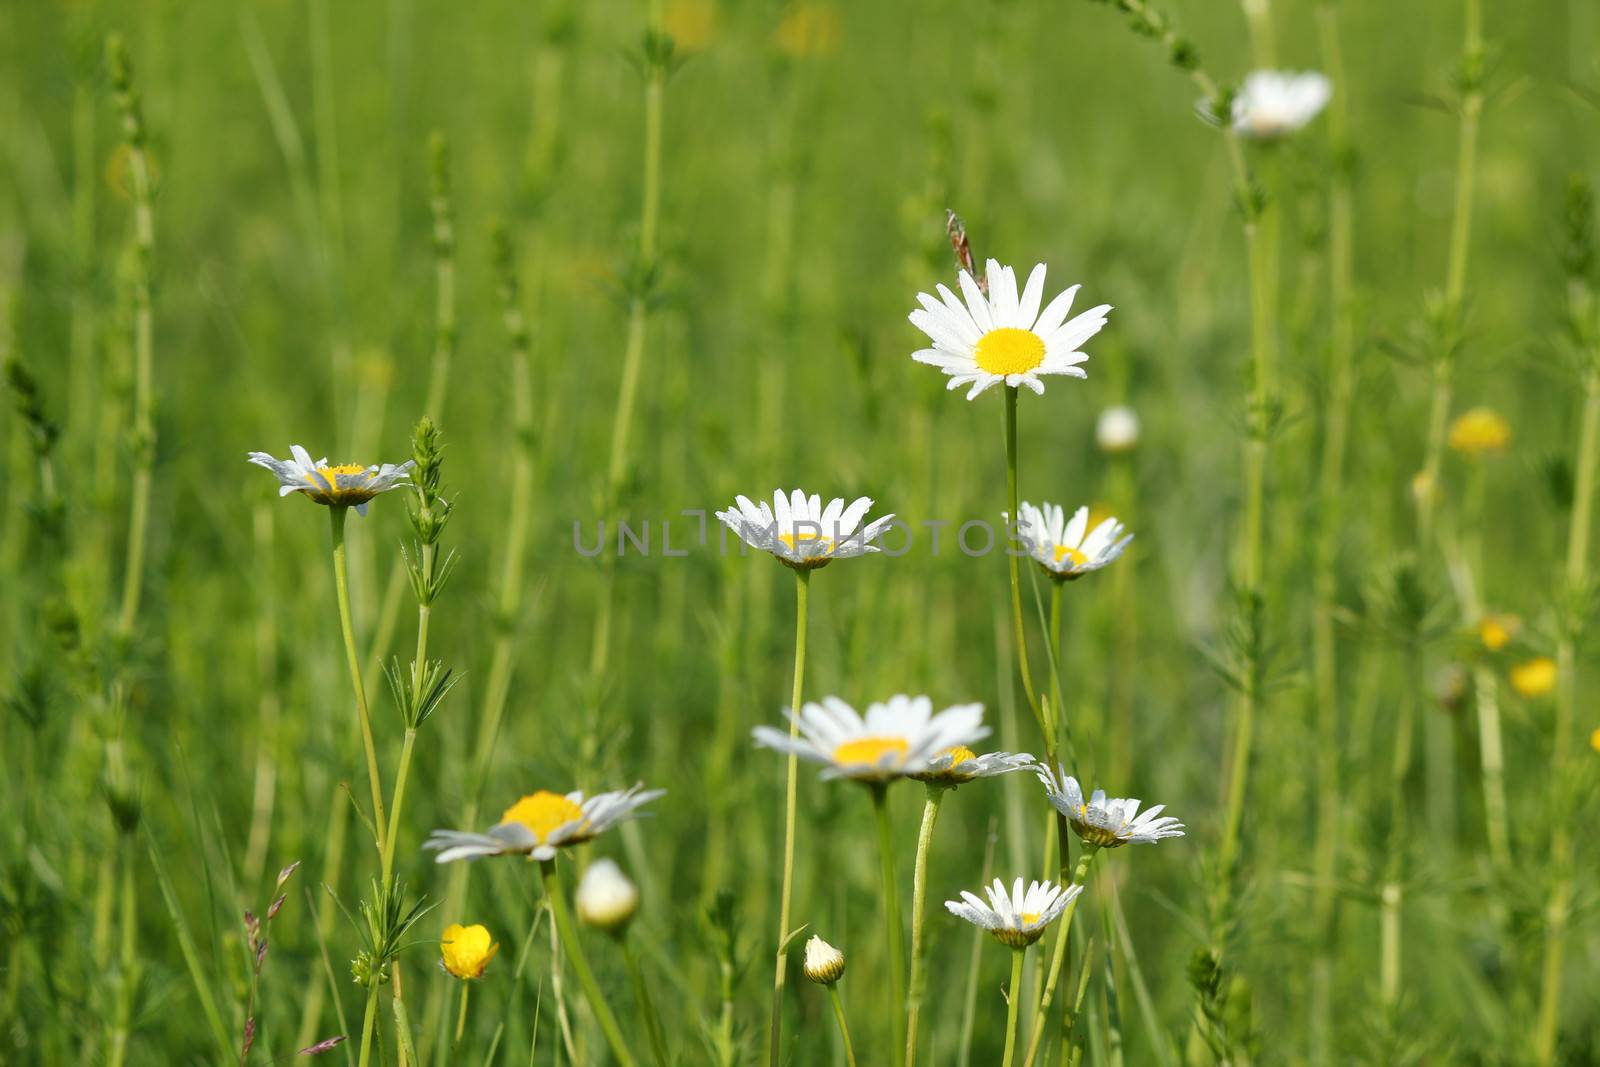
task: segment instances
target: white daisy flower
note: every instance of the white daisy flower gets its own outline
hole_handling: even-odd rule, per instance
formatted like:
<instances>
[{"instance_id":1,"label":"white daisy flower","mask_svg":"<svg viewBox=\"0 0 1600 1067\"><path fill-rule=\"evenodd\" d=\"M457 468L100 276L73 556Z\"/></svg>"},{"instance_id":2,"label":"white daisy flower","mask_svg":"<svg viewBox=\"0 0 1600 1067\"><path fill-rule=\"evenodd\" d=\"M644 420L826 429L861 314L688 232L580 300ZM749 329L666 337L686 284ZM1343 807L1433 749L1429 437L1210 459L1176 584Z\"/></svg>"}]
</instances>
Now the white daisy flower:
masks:
<instances>
[{"instance_id":1,"label":"white daisy flower","mask_svg":"<svg viewBox=\"0 0 1600 1067\"><path fill-rule=\"evenodd\" d=\"M890 514L862 526L862 521L874 501L862 496L847 506L842 498L835 498L824 506L820 494L807 495L798 489L790 493L775 491L771 507L764 501L757 505L743 495L736 497L736 507L717 512L716 517L751 547L770 553L793 569L817 569L836 559L848 558L881 551L874 542L895 518Z\"/></svg>"},{"instance_id":2,"label":"white daisy flower","mask_svg":"<svg viewBox=\"0 0 1600 1067\"><path fill-rule=\"evenodd\" d=\"M375 496L406 484L414 461L408 460L400 465L386 464L367 466L357 464L329 465L326 457L313 463L308 452L301 445L292 445L290 460L279 460L266 453L252 452L248 454L249 462L272 471L280 481L280 497L297 492L303 492L316 503L336 507L354 507L358 514L365 515L368 502Z\"/></svg>"},{"instance_id":3,"label":"white daisy flower","mask_svg":"<svg viewBox=\"0 0 1600 1067\"><path fill-rule=\"evenodd\" d=\"M437 863L508 854L524 854L541 861L553 859L559 848L587 842L617 824L637 816L639 808L665 794L665 790L643 790L641 782L626 790L607 792L587 797L579 790L564 795L542 790L523 797L505 811L500 820L485 833L436 829L422 847L439 851Z\"/></svg>"},{"instance_id":4,"label":"white daisy flower","mask_svg":"<svg viewBox=\"0 0 1600 1067\"><path fill-rule=\"evenodd\" d=\"M1327 105L1332 93L1332 83L1320 73L1259 70L1248 75L1232 101L1232 128L1242 136L1265 141L1277 140L1294 133L1310 122Z\"/></svg>"},{"instance_id":5,"label":"white daisy flower","mask_svg":"<svg viewBox=\"0 0 1600 1067\"><path fill-rule=\"evenodd\" d=\"M1027 387L1039 395L1045 390L1040 376L1053 374L1084 378L1087 374L1079 365L1090 357L1078 349L1104 326L1111 305L1100 305L1066 320L1079 286L1073 285L1040 310L1046 269L1042 263L1034 268L1019 296L1014 270L990 258L985 269L989 292L986 297L970 274L962 270L958 280L965 298L965 305L943 284L937 285L938 298L919 292L920 309L910 312L910 322L933 340L933 347L913 353L914 360L940 368L949 378L947 389L971 384L967 397L970 401L996 383Z\"/></svg>"},{"instance_id":6,"label":"white daisy flower","mask_svg":"<svg viewBox=\"0 0 1600 1067\"><path fill-rule=\"evenodd\" d=\"M1138 798L1107 798L1103 791L1097 789L1086 802L1079 783L1061 768L1059 777L1042 763L1034 767L1037 777L1046 788L1048 798L1053 807L1067 818L1076 834L1088 844L1105 848L1119 847L1128 843L1152 843L1165 838L1184 836L1183 824L1173 817L1161 817L1165 805L1157 805L1140 812Z\"/></svg>"},{"instance_id":7,"label":"white daisy flower","mask_svg":"<svg viewBox=\"0 0 1600 1067\"><path fill-rule=\"evenodd\" d=\"M1133 538L1132 534L1123 535L1125 526L1112 516L1102 520L1092 530L1088 530L1089 508L1080 506L1069 521L1065 519L1064 508L1048 502L1036 507L1025 501L1019 504L1018 538L1028 550L1030 556L1054 578L1061 580L1073 580L1089 572L1102 568L1119 558Z\"/></svg>"},{"instance_id":8,"label":"white daisy flower","mask_svg":"<svg viewBox=\"0 0 1600 1067\"><path fill-rule=\"evenodd\" d=\"M999 878L986 888L987 904L973 893L962 890L960 901L945 901L946 908L953 914L992 933L1001 942L1015 949L1026 948L1040 939L1047 928L1083 890L1079 885L1062 886L1046 881L1033 881L1024 889L1024 880L1018 877L1009 892Z\"/></svg>"},{"instance_id":9,"label":"white daisy flower","mask_svg":"<svg viewBox=\"0 0 1600 1067\"><path fill-rule=\"evenodd\" d=\"M929 760L926 769L909 776L933 785L957 786L980 778L995 776L1031 767L1035 761L1031 754L996 752L979 755L965 745L957 745L940 753Z\"/></svg>"},{"instance_id":10,"label":"white daisy flower","mask_svg":"<svg viewBox=\"0 0 1600 1067\"><path fill-rule=\"evenodd\" d=\"M817 936L812 936L806 943L804 951L803 973L809 980L822 985L834 985L842 976L846 967L845 955L838 949Z\"/></svg>"},{"instance_id":11,"label":"white daisy flower","mask_svg":"<svg viewBox=\"0 0 1600 1067\"><path fill-rule=\"evenodd\" d=\"M933 714L931 700L925 696L911 697L902 694L869 706L864 718L838 697L827 697L820 703L806 703L798 715L785 711L802 736L792 738L786 733L767 726L757 726L752 735L758 745L824 764L823 779L846 778L869 782L882 782L927 772L935 760L955 748L975 743L991 733L982 723L981 704L958 705Z\"/></svg>"}]
</instances>

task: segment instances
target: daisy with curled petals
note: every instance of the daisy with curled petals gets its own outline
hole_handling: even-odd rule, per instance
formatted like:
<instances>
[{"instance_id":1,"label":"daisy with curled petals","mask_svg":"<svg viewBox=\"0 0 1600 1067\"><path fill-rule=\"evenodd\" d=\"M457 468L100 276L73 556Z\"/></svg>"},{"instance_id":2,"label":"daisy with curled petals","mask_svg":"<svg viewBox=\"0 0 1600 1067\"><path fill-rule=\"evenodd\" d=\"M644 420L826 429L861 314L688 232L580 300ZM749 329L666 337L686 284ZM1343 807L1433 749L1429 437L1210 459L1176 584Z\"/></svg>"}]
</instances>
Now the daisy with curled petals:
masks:
<instances>
[{"instance_id":1,"label":"daisy with curled petals","mask_svg":"<svg viewBox=\"0 0 1600 1067\"><path fill-rule=\"evenodd\" d=\"M601 793L586 797L580 790L563 795L543 790L525 796L505 810L500 820L485 833L436 830L422 847L438 851L437 863L509 854L525 855L542 862L553 860L560 848L587 842L619 823L637 817L640 807L664 795L665 789L644 790L641 782L626 790Z\"/></svg>"},{"instance_id":2,"label":"daisy with curled petals","mask_svg":"<svg viewBox=\"0 0 1600 1067\"><path fill-rule=\"evenodd\" d=\"M378 495L408 483L408 475L415 462L408 460L400 465L388 464L365 466L358 464L329 465L326 457L313 463L308 452L300 445L292 445L290 460L279 460L266 453L252 452L248 454L249 462L272 471L280 481L280 497L300 491L316 503L335 508L354 507L358 514L365 515L368 502Z\"/></svg>"},{"instance_id":3,"label":"daisy with curled petals","mask_svg":"<svg viewBox=\"0 0 1600 1067\"><path fill-rule=\"evenodd\" d=\"M1033 559L1056 581L1074 580L1089 572L1106 566L1120 557L1134 535L1124 533L1125 526L1113 517L1107 517L1089 530L1089 509L1081 505L1068 520L1062 507L1048 502L1036 507L1025 501L1019 505L1018 535Z\"/></svg>"},{"instance_id":4,"label":"daisy with curled petals","mask_svg":"<svg viewBox=\"0 0 1600 1067\"><path fill-rule=\"evenodd\" d=\"M1236 133L1254 140L1276 141L1294 133L1306 125L1320 113L1332 96L1332 83L1321 73L1266 70L1258 70L1249 74L1232 99L1231 124Z\"/></svg>"},{"instance_id":5,"label":"daisy with curled petals","mask_svg":"<svg viewBox=\"0 0 1600 1067\"><path fill-rule=\"evenodd\" d=\"M873 501L864 496L847 505L842 498L835 498L824 506L821 496L796 489L791 493L775 491L771 507L764 501L758 504L741 495L736 498L735 507L715 513L717 518L751 547L768 552L785 565L797 570L812 570L826 565L831 561L881 551L874 542L895 518L891 514L861 525Z\"/></svg>"},{"instance_id":6,"label":"daisy with curled petals","mask_svg":"<svg viewBox=\"0 0 1600 1067\"><path fill-rule=\"evenodd\" d=\"M906 1063L914 1065L920 1012L926 981L924 928L928 861L935 824L945 795L950 790L978 779L996 776L1031 767L1035 761L1031 754L999 752L978 754L965 745L957 745L933 755L925 768L909 776L926 785L926 795L914 866L911 955L907 1020L908 1027Z\"/></svg>"},{"instance_id":7,"label":"daisy with curled petals","mask_svg":"<svg viewBox=\"0 0 1600 1067\"><path fill-rule=\"evenodd\" d=\"M771 727L757 726L752 736L758 745L823 764L823 779L847 778L876 785L927 772L935 759L986 737L991 732L982 723L981 704L957 705L934 714L931 700L925 696L911 697L903 694L869 705L865 717L838 697L827 697L820 703L806 704L798 714L785 711L802 736L797 739Z\"/></svg>"},{"instance_id":8,"label":"daisy with curled petals","mask_svg":"<svg viewBox=\"0 0 1600 1067\"><path fill-rule=\"evenodd\" d=\"M1138 798L1108 798L1102 790L1097 790L1086 800L1078 782L1060 767L1059 774L1042 764L1035 766L1035 774L1045 787L1050 804L1066 818L1074 831L1087 845L1097 848L1115 848L1131 843L1152 843L1167 838L1184 836L1184 825L1176 818L1161 815L1165 805L1156 805L1140 812Z\"/></svg>"},{"instance_id":9,"label":"daisy with curled petals","mask_svg":"<svg viewBox=\"0 0 1600 1067\"><path fill-rule=\"evenodd\" d=\"M1025 950L1039 940L1049 926L1074 906L1082 891L1082 885L1061 886L1047 881L1032 881L1024 891L1024 880L1018 877L1009 891L999 879L985 889L987 903L971 892L962 891L961 900L946 900L946 908L953 914L989 932L998 940L1013 950L1013 955L1005 1049L1002 1063L1008 1067L1013 1061ZM1049 1006L1047 1001L1039 1007L1041 1017Z\"/></svg>"},{"instance_id":10,"label":"daisy with curled petals","mask_svg":"<svg viewBox=\"0 0 1600 1067\"><path fill-rule=\"evenodd\" d=\"M1079 285L1066 289L1041 310L1046 269L1042 263L1034 267L1019 295L1014 269L990 259L986 265L987 297L971 274L963 270L958 279L965 303L943 284L937 286L938 298L922 292L916 297L922 307L909 313L910 322L930 338L933 346L913 353L913 359L936 367L948 376L947 389L970 385L966 398L972 400L993 385L1002 383L1011 388L1025 386L1040 395L1045 389L1040 377L1051 374L1083 378L1088 375L1079 365L1090 357L1079 348L1103 327L1111 305L1100 305L1067 319Z\"/></svg>"},{"instance_id":11,"label":"daisy with curled petals","mask_svg":"<svg viewBox=\"0 0 1600 1067\"><path fill-rule=\"evenodd\" d=\"M249 452L248 461L269 470L280 480L280 497L299 492L329 508L336 591L342 631L366 760L379 853L387 856L384 805L374 737L355 638L350 605L345 544L345 523L351 507L364 516L369 500L406 482L414 462L365 467L355 464L329 466L326 457L314 463L305 448L293 444L291 460L279 460L265 453Z\"/></svg>"}]
</instances>

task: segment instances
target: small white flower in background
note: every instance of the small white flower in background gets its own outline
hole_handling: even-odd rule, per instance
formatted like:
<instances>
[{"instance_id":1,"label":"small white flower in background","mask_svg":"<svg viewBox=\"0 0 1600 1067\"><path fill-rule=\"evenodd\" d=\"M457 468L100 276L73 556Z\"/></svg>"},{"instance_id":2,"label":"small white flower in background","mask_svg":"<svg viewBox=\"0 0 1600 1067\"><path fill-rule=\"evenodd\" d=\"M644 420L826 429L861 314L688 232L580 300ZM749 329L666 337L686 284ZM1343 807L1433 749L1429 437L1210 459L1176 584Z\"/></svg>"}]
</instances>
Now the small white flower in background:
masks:
<instances>
[{"instance_id":1,"label":"small white flower in background","mask_svg":"<svg viewBox=\"0 0 1600 1067\"><path fill-rule=\"evenodd\" d=\"M757 504L740 494L733 509L716 512L716 517L751 547L768 552L790 568L806 570L819 568L832 561L881 551L874 542L894 520L893 514L861 525L873 501L863 496L848 505L839 497L824 505L819 494L807 495L798 489L790 493L775 491L770 507L765 501Z\"/></svg>"},{"instance_id":2,"label":"small white flower in background","mask_svg":"<svg viewBox=\"0 0 1600 1067\"><path fill-rule=\"evenodd\" d=\"M757 745L823 764L823 779L845 778L869 782L881 782L928 772L934 760L959 746L968 746L986 737L990 731L982 723L982 704L957 705L934 714L930 698L895 695L885 702L870 704L864 717L837 697L825 697L821 703L806 703L797 716L788 710L784 714L797 724L801 736L792 740L788 734L767 726L757 726L752 734Z\"/></svg>"},{"instance_id":3,"label":"small white flower in background","mask_svg":"<svg viewBox=\"0 0 1600 1067\"><path fill-rule=\"evenodd\" d=\"M1103 411L1098 418L1095 431L1096 443L1103 452L1114 455L1129 452L1137 446L1140 434L1140 423L1137 415L1132 408L1125 406L1114 406Z\"/></svg>"},{"instance_id":4,"label":"small white flower in background","mask_svg":"<svg viewBox=\"0 0 1600 1067\"><path fill-rule=\"evenodd\" d=\"M1233 129L1242 136L1265 141L1276 140L1298 131L1319 114L1329 101L1332 93L1332 83L1320 73L1261 70L1250 73L1233 98L1231 118Z\"/></svg>"},{"instance_id":5,"label":"small white flower in background","mask_svg":"<svg viewBox=\"0 0 1600 1067\"><path fill-rule=\"evenodd\" d=\"M986 297L970 274L963 270L958 278L965 304L942 284L937 286L938 298L920 292L916 298L922 307L910 313L910 321L933 341L933 347L915 352L912 359L937 367L948 376L947 389L971 384L966 398L970 401L993 385L1025 386L1040 395L1045 390L1041 375L1088 376L1079 365L1090 357L1078 349L1104 326L1111 305L1099 305L1066 320L1079 285L1065 290L1041 310L1046 266L1036 265L1019 295L1014 270L990 258L985 269L989 292Z\"/></svg>"},{"instance_id":6,"label":"small white flower in background","mask_svg":"<svg viewBox=\"0 0 1600 1067\"><path fill-rule=\"evenodd\" d=\"M819 937L813 935L805 944L803 972L809 980L822 985L832 985L840 979L845 971L846 961L842 952Z\"/></svg>"},{"instance_id":7,"label":"small white flower in background","mask_svg":"<svg viewBox=\"0 0 1600 1067\"><path fill-rule=\"evenodd\" d=\"M1183 824L1177 818L1160 816L1165 805L1156 805L1140 813L1138 798L1107 798L1103 791L1097 789L1086 802L1079 783L1061 769L1059 776L1041 763L1034 767L1036 775L1045 788L1051 805L1067 819L1076 834L1088 844L1104 848L1118 847L1130 843L1152 843L1165 838L1184 836Z\"/></svg>"},{"instance_id":8,"label":"small white flower in background","mask_svg":"<svg viewBox=\"0 0 1600 1067\"><path fill-rule=\"evenodd\" d=\"M1047 928L1083 890L1079 885L1062 886L1046 881L1032 881L1024 891L1024 880L1018 877L1009 892L999 878L986 888L987 904L973 893L962 890L960 901L946 900L946 908L953 914L988 931L1003 943L1015 949L1025 948L1039 940Z\"/></svg>"},{"instance_id":9,"label":"small white flower in background","mask_svg":"<svg viewBox=\"0 0 1600 1067\"><path fill-rule=\"evenodd\" d=\"M965 745L958 745L938 754L928 761L927 769L909 776L930 785L957 786L980 778L996 776L1031 767L1035 761L1031 754L998 752L977 754Z\"/></svg>"},{"instance_id":10,"label":"small white flower in background","mask_svg":"<svg viewBox=\"0 0 1600 1067\"><path fill-rule=\"evenodd\" d=\"M319 504L336 507L354 507L359 514L365 515L369 501L377 495L409 483L408 475L415 462L408 460L399 465L387 464L364 466L359 464L329 465L326 457L314 462L302 446L292 445L290 460L279 460L266 453L252 452L248 454L249 462L272 471L280 481L280 497L300 491Z\"/></svg>"},{"instance_id":11,"label":"small white flower in background","mask_svg":"<svg viewBox=\"0 0 1600 1067\"><path fill-rule=\"evenodd\" d=\"M665 790L644 790L641 783L626 790L601 793L586 798L580 790L564 795L542 790L523 797L505 811L500 820L485 833L436 829L424 844L425 849L438 850L437 863L508 854L524 854L541 861L553 859L559 848L587 842L619 823L637 816L639 808L665 794Z\"/></svg>"},{"instance_id":12,"label":"small white flower in background","mask_svg":"<svg viewBox=\"0 0 1600 1067\"><path fill-rule=\"evenodd\" d=\"M1072 580L1105 566L1118 559L1133 538L1133 534L1124 534L1124 526L1112 516L1102 520L1091 531L1088 527L1089 509L1081 505L1068 521L1060 505L1045 503L1038 507L1024 501L1019 504L1018 539L1023 542L1030 556L1055 579Z\"/></svg>"},{"instance_id":13,"label":"small white flower in background","mask_svg":"<svg viewBox=\"0 0 1600 1067\"><path fill-rule=\"evenodd\" d=\"M582 877L577 888L575 904L579 919L589 926L606 931L619 930L631 920L638 908L640 897L638 888L612 859L602 858L589 865Z\"/></svg>"}]
</instances>

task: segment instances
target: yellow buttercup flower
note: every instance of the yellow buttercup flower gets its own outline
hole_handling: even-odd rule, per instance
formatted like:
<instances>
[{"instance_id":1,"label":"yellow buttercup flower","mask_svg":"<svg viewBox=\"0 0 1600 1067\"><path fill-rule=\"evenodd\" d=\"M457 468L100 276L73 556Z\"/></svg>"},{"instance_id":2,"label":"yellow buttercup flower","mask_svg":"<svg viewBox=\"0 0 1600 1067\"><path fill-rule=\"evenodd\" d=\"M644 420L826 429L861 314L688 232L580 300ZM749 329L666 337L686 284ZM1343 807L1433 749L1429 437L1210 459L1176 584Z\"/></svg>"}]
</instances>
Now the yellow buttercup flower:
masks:
<instances>
[{"instance_id":1,"label":"yellow buttercup flower","mask_svg":"<svg viewBox=\"0 0 1600 1067\"><path fill-rule=\"evenodd\" d=\"M1598 753L1600 753L1600 728L1596 728L1590 735L1590 743L1592 748Z\"/></svg>"},{"instance_id":2,"label":"yellow buttercup flower","mask_svg":"<svg viewBox=\"0 0 1600 1067\"><path fill-rule=\"evenodd\" d=\"M672 0L667 5L663 15L664 30L673 38L675 46L687 52L701 51L711 43L715 35L717 26L717 13L715 4L710 0Z\"/></svg>"},{"instance_id":3,"label":"yellow buttercup flower","mask_svg":"<svg viewBox=\"0 0 1600 1067\"><path fill-rule=\"evenodd\" d=\"M1511 441L1511 426L1504 417L1487 407L1478 407L1469 410L1456 418L1450 426L1447 439L1449 447L1472 458L1478 458L1488 454L1504 451Z\"/></svg>"},{"instance_id":4,"label":"yellow buttercup flower","mask_svg":"<svg viewBox=\"0 0 1600 1067\"><path fill-rule=\"evenodd\" d=\"M458 924L450 924L444 929L441 940L441 964L448 973L460 979L471 980L481 977L490 961L498 951L499 945L493 941L487 928L480 924L465 926Z\"/></svg>"},{"instance_id":5,"label":"yellow buttercup flower","mask_svg":"<svg viewBox=\"0 0 1600 1067\"><path fill-rule=\"evenodd\" d=\"M1554 690L1558 679L1558 668L1554 660L1549 657L1538 657L1513 665L1510 671L1510 683L1518 694L1527 699L1533 699L1547 695Z\"/></svg>"},{"instance_id":6,"label":"yellow buttercup flower","mask_svg":"<svg viewBox=\"0 0 1600 1067\"><path fill-rule=\"evenodd\" d=\"M829 4L801 2L791 5L781 19L774 33L774 41L779 51L788 56L797 58L830 54L837 50L840 34L838 12Z\"/></svg>"},{"instance_id":7,"label":"yellow buttercup flower","mask_svg":"<svg viewBox=\"0 0 1600 1067\"><path fill-rule=\"evenodd\" d=\"M1508 645L1520 628L1521 620L1515 615L1489 613L1484 615L1478 625L1478 635L1485 648L1491 652L1500 651Z\"/></svg>"}]
</instances>

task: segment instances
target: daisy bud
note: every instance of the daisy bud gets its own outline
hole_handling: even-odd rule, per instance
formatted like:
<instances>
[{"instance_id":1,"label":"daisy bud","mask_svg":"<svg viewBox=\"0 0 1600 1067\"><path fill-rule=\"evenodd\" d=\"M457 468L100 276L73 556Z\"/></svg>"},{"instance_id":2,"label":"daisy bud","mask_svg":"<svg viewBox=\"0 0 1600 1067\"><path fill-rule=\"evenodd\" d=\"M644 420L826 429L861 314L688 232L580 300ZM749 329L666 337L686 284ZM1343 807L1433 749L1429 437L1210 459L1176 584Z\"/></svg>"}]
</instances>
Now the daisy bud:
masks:
<instances>
[{"instance_id":1,"label":"daisy bud","mask_svg":"<svg viewBox=\"0 0 1600 1067\"><path fill-rule=\"evenodd\" d=\"M808 979L818 984L831 986L841 978L845 970L846 961L842 952L819 937L813 935L806 943L804 956L803 971Z\"/></svg>"},{"instance_id":2,"label":"daisy bud","mask_svg":"<svg viewBox=\"0 0 1600 1067\"><path fill-rule=\"evenodd\" d=\"M620 932L634 915L639 905L640 895L637 886L631 882L616 863L609 859L600 859L586 869L577 889L576 910L581 921L597 929Z\"/></svg>"},{"instance_id":3,"label":"daisy bud","mask_svg":"<svg viewBox=\"0 0 1600 1067\"><path fill-rule=\"evenodd\" d=\"M1130 452L1137 446L1140 432L1139 418L1132 408L1125 406L1116 406L1104 410L1097 420L1095 434L1097 445L1103 452L1114 455Z\"/></svg>"}]
</instances>

